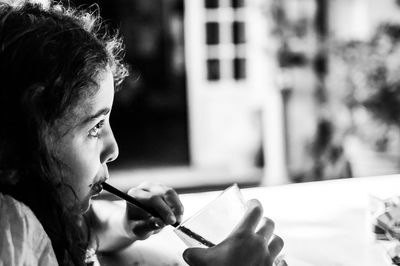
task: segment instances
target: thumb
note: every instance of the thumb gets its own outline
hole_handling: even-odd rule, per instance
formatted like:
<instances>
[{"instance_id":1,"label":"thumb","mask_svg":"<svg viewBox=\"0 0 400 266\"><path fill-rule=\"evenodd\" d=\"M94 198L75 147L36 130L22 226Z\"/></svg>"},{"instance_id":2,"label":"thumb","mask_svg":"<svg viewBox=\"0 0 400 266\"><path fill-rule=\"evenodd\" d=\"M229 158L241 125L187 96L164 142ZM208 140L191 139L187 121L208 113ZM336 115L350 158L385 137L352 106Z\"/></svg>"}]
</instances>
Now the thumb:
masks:
<instances>
[{"instance_id":1,"label":"thumb","mask_svg":"<svg viewBox=\"0 0 400 266\"><path fill-rule=\"evenodd\" d=\"M199 265L203 265L202 261L204 260L207 248L199 248L195 247L197 248L189 248L184 251L183 256L184 260L190 265L195 265L193 266Z\"/></svg>"},{"instance_id":2,"label":"thumb","mask_svg":"<svg viewBox=\"0 0 400 266\"><path fill-rule=\"evenodd\" d=\"M151 218L151 219L139 221L133 221L129 222L128 226L129 230L133 232L138 238L143 240L147 238L151 235L157 232L162 229L165 225L162 221L161 219L155 218Z\"/></svg>"}]
</instances>

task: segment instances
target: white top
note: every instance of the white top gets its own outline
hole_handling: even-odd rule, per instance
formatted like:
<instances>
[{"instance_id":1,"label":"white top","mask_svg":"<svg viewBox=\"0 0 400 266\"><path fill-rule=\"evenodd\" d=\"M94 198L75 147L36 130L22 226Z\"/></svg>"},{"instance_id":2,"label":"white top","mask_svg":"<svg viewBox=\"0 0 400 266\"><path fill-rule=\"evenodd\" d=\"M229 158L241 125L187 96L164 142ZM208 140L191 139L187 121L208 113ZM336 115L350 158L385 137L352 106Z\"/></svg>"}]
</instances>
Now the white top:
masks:
<instances>
[{"instance_id":1,"label":"white top","mask_svg":"<svg viewBox=\"0 0 400 266\"><path fill-rule=\"evenodd\" d=\"M0 265L19 266L38 265L43 266L58 265L56 257L49 238L38 220L30 208L8 195L4 195L0 193Z\"/></svg>"}]
</instances>

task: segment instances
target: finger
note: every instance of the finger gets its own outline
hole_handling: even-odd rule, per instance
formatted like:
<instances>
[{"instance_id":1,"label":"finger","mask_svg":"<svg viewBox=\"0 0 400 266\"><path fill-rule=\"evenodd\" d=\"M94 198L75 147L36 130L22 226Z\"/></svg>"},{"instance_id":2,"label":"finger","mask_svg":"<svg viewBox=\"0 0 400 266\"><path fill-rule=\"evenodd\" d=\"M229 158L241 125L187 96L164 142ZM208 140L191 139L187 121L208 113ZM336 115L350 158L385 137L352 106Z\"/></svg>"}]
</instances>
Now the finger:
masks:
<instances>
[{"instance_id":1,"label":"finger","mask_svg":"<svg viewBox=\"0 0 400 266\"><path fill-rule=\"evenodd\" d=\"M178 222L180 222L184 211L184 208L182 204L176 191L170 188L171 189L168 189L164 197L164 198L166 202L170 207L174 214Z\"/></svg>"},{"instance_id":2,"label":"finger","mask_svg":"<svg viewBox=\"0 0 400 266\"><path fill-rule=\"evenodd\" d=\"M287 262L285 260L281 260L277 266L288 266Z\"/></svg>"},{"instance_id":3,"label":"finger","mask_svg":"<svg viewBox=\"0 0 400 266\"><path fill-rule=\"evenodd\" d=\"M279 255L281 256L277 256L277 258L275 260L273 265L276 266L288 266L287 261L286 263L284 255Z\"/></svg>"},{"instance_id":4,"label":"finger","mask_svg":"<svg viewBox=\"0 0 400 266\"><path fill-rule=\"evenodd\" d=\"M171 224L175 224L177 220L171 208L170 207L161 197L157 196L153 196L150 200L152 204L151 206L160 216L166 223Z\"/></svg>"},{"instance_id":5,"label":"finger","mask_svg":"<svg viewBox=\"0 0 400 266\"><path fill-rule=\"evenodd\" d=\"M156 191L149 192L144 190L146 188L135 188L128 191L128 194L136 198L143 204L150 208L156 213L168 224L172 224L176 223L176 218L170 207L167 204L161 196L163 193L160 195L156 192L161 190L161 186L157 186ZM151 217L148 213L147 216L141 215L141 218L147 217ZM132 217L139 216L133 212L132 213L136 215ZM143 211L138 211L138 213L143 213ZM162 191L165 192L165 190Z\"/></svg>"},{"instance_id":6,"label":"finger","mask_svg":"<svg viewBox=\"0 0 400 266\"><path fill-rule=\"evenodd\" d=\"M140 189L144 191L152 193L154 195L164 195L168 187L164 185L157 183L147 182L143 182L137 187Z\"/></svg>"},{"instance_id":7,"label":"finger","mask_svg":"<svg viewBox=\"0 0 400 266\"><path fill-rule=\"evenodd\" d=\"M258 230L257 229L257 234L263 237L267 240L268 242L271 237L273 233L275 226L274 222L270 219L266 217L263 217L260 223Z\"/></svg>"},{"instance_id":8,"label":"finger","mask_svg":"<svg viewBox=\"0 0 400 266\"><path fill-rule=\"evenodd\" d=\"M143 210L143 209L136 206L132 204L127 204L127 216L128 220L145 220L149 219L153 216L146 211Z\"/></svg>"},{"instance_id":9,"label":"finger","mask_svg":"<svg viewBox=\"0 0 400 266\"><path fill-rule=\"evenodd\" d=\"M146 211L139 207L135 205L128 202L127 206L128 208L128 217L129 219L138 220L146 220L152 217L152 215ZM151 195L151 194L138 188L133 188L129 190L127 194L138 200L138 201L147 206L150 204L146 203L147 200L148 202Z\"/></svg>"},{"instance_id":10,"label":"finger","mask_svg":"<svg viewBox=\"0 0 400 266\"><path fill-rule=\"evenodd\" d=\"M184 208L180 200L178 195L175 190L167 186L161 184L149 183L143 183L138 187L141 189L152 194L153 195L159 195L159 196L164 198L167 203L171 208L173 211L175 215L182 215L184 211Z\"/></svg>"},{"instance_id":11,"label":"finger","mask_svg":"<svg viewBox=\"0 0 400 266\"><path fill-rule=\"evenodd\" d=\"M241 221L238 225L235 231L249 231L247 230L254 232L261 217L263 212L262 206L258 200L253 199L249 201L245 204L247 205L247 209L245 214Z\"/></svg>"},{"instance_id":12,"label":"finger","mask_svg":"<svg viewBox=\"0 0 400 266\"><path fill-rule=\"evenodd\" d=\"M275 235L272 238L272 239L268 246L270 254L271 257L274 258L277 256L282 249L284 245L284 241L279 236Z\"/></svg>"},{"instance_id":13,"label":"finger","mask_svg":"<svg viewBox=\"0 0 400 266\"><path fill-rule=\"evenodd\" d=\"M202 265L204 264L203 261L205 257L206 253L206 249L202 248L189 248L184 251L183 256L184 260L190 265L194 266L198 265Z\"/></svg>"},{"instance_id":14,"label":"finger","mask_svg":"<svg viewBox=\"0 0 400 266\"><path fill-rule=\"evenodd\" d=\"M148 235L148 234L155 233L162 229L165 225L165 224L161 219L157 218L151 218L147 220L137 221L135 221L131 223L131 229L134 234L140 237L144 237Z\"/></svg>"},{"instance_id":15,"label":"finger","mask_svg":"<svg viewBox=\"0 0 400 266\"><path fill-rule=\"evenodd\" d=\"M282 260L280 261L274 265L278 266L288 266L287 262L284 260Z\"/></svg>"}]
</instances>

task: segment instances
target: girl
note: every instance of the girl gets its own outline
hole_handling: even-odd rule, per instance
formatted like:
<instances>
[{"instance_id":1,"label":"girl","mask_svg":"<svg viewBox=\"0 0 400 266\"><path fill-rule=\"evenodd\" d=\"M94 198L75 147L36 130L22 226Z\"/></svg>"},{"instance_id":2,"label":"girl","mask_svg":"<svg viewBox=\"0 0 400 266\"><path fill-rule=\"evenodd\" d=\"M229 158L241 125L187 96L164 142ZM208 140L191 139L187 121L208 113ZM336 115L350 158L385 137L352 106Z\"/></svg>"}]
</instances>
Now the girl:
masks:
<instances>
[{"instance_id":1,"label":"girl","mask_svg":"<svg viewBox=\"0 0 400 266\"><path fill-rule=\"evenodd\" d=\"M151 217L127 204L124 212L105 213L100 211L104 202L91 202L91 198L101 192L103 182L109 178L107 164L118 157L118 148L111 129L109 120L115 90L129 72L120 60L121 42L116 36L110 36L100 25L100 19L91 14L54 5L47 8L32 4L2 4L0 6L0 243L0 265L85 265L90 263L90 250L105 251L114 251L146 238L162 229L166 225L181 221L183 209L175 190L161 185L147 184L131 189L128 193L159 213L162 219ZM273 221L262 217L262 210L258 201L249 201L246 215L231 236L217 246L207 249L187 249L183 255L189 265L271 265L284 244L279 237L272 237Z\"/></svg>"}]
</instances>

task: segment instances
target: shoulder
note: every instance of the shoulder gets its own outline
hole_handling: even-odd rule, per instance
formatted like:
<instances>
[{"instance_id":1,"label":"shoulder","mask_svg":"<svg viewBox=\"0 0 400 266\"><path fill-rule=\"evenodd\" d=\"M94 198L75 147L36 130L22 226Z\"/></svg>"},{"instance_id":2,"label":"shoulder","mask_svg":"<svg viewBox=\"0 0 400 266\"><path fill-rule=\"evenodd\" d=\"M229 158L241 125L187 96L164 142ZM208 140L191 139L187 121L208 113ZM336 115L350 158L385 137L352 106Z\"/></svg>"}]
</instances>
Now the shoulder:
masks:
<instances>
[{"instance_id":1,"label":"shoulder","mask_svg":"<svg viewBox=\"0 0 400 266\"><path fill-rule=\"evenodd\" d=\"M4 263L4 265L20 265L31 264L31 263L39 265L57 265L56 257L55 257L51 242L39 221L29 207L9 196L0 193L0 264Z\"/></svg>"}]
</instances>

